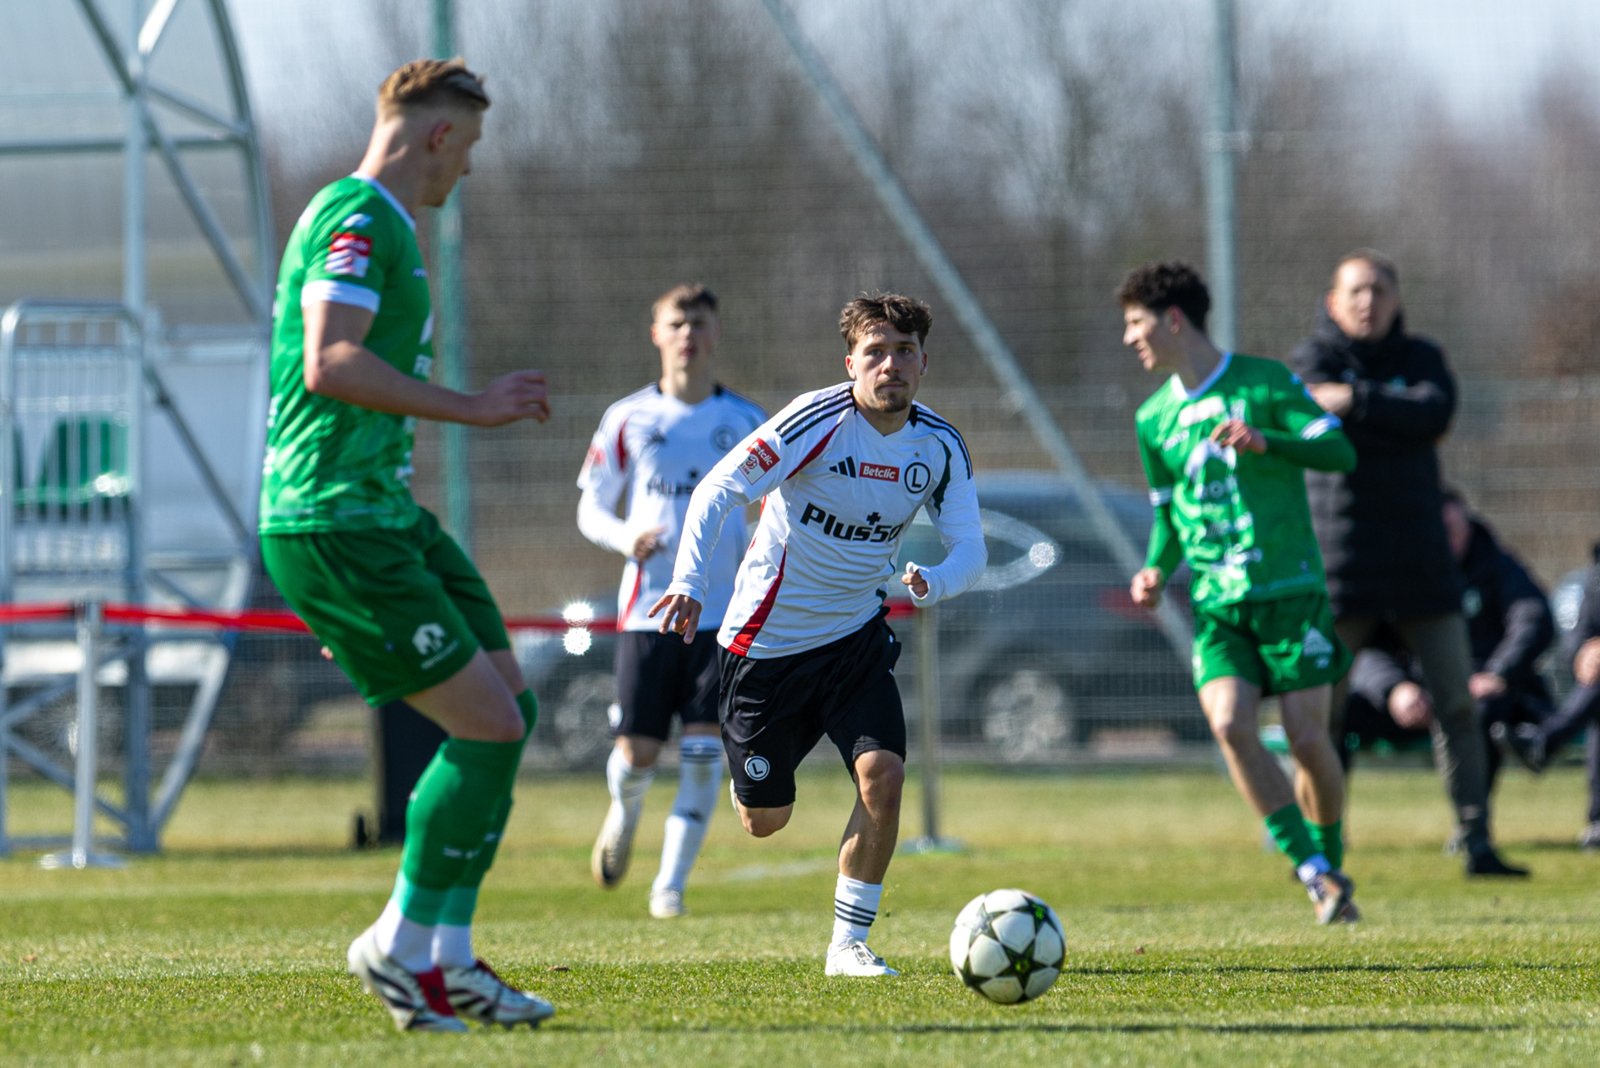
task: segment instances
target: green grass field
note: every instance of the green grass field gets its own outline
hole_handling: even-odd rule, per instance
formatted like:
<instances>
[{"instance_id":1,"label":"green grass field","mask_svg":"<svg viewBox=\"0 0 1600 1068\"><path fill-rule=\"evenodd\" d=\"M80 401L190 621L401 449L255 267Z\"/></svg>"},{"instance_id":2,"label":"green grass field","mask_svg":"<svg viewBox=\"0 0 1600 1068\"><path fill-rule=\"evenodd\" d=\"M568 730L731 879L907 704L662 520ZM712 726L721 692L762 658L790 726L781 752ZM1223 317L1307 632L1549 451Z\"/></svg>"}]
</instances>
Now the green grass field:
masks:
<instances>
[{"instance_id":1,"label":"green grass field","mask_svg":"<svg viewBox=\"0 0 1600 1068\"><path fill-rule=\"evenodd\" d=\"M745 840L726 810L718 814L682 920L652 921L643 906L670 786L655 787L630 881L609 894L590 883L586 857L605 803L600 778L527 780L480 912L478 947L506 976L556 1001L560 1014L539 1031L402 1036L342 968L344 946L382 907L398 854L346 850L352 812L371 803L364 781L200 782L187 795L160 857L134 858L123 871L42 871L28 854L0 862L0 1062L273 1065L457 1064L799 1065L938 1064L1407 1065L1600 1063L1600 859L1572 846L1584 805L1581 773L1563 768L1539 780L1512 772L1500 789L1498 826L1507 854L1536 868L1529 883L1469 882L1440 848L1450 829L1438 779L1425 770L1371 770L1355 777L1349 864L1367 920L1354 928L1317 928L1308 902L1219 772L1055 776L960 772L946 777L944 831L966 844L961 853L901 855L891 870L872 944L905 974L893 981L824 980L820 954L830 928L835 842L850 800L842 773L803 775L795 824L772 840ZM960 905L979 892L1012 884L1054 904L1069 934L1068 970L1042 1000L1016 1007L993 1006L962 988L944 960L948 928ZM13 834L64 830L71 817L67 795L26 781L13 786ZM921 828L915 784L906 804L908 838Z\"/></svg>"}]
</instances>

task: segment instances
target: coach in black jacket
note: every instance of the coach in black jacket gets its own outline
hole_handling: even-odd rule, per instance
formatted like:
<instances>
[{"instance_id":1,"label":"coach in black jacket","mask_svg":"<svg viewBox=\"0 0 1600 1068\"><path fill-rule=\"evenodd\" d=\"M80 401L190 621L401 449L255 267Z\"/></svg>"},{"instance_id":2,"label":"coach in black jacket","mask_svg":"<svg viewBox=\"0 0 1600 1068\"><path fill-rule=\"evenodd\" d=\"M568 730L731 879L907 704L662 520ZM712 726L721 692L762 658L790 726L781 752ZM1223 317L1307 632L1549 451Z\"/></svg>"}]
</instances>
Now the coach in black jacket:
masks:
<instances>
[{"instance_id":1,"label":"coach in black jacket","mask_svg":"<svg viewBox=\"0 0 1600 1068\"><path fill-rule=\"evenodd\" d=\"M1519 559L1499 542L1486 524L1473 515L1456 492L1445 490L1443 512L1448 540L1463 583L1462 611L1469 629L1473 672L1468 682L1478 723L1488 738L1496 724L1533 726L1551 713L1551 695L1536 665L1553 640L1555 630L1547 596ZM1414 659L1392 635L1386 633L1357 656L1349 678L1350 698L1345 707L1347 736L1403 742L1428 729L1432 703ZM1497 751L1488 747L1490 792L1495 778Z\"/></svg>"},{"instance_id":2,"label":"coach in black jacket","mask_svg":"<svg viewBox=\"0 0 1600 1068\"><path fill-rule=\"evenodd\" d=\"M1417 658L1433 698L1432 734L1435 760L1455 811L1469 875L1527 875L1527 870L1504 863L1492 847L1489 831L1486 746L1474 717L1468 683L1471 667L1467 630L1460 610L1461 589L1441 520L1441 484L1435 444L1449 427L1456 403L1455 383L1439 347L1404 332L1396 267L1381 253L1363 249L1348 254L1338 262L1315 333L1295 350L1289 361L1322 407L1340 418L1359 459L1350 473L1307 472L1308 500L1327 572L1338 637L1358 653L1382 625L1397 634ZM1334 693L1334 716L1343 717L1345 686ZM1342 724L1333 724L1335 738L1342 738Z\"/></svg>"}]
</instances>

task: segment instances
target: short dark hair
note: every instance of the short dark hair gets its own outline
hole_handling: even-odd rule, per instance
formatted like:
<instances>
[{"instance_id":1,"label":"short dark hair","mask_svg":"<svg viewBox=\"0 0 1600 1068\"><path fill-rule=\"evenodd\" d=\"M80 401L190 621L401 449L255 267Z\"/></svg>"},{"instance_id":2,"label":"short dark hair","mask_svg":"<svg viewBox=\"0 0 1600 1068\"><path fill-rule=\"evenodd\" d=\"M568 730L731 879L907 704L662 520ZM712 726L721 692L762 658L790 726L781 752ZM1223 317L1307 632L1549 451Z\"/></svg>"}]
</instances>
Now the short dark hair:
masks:
<instances>
[{"instance_id":1,"label":"short dark hair","mask_svg":"<svg viewBox=\"0 0 1600 1068\"><path fill-rule=\"evenodd\" d=\"M852 352L857 339L873 324L885 324L900 332L915 335L920 343L924 343L931 328L932 314L928 305L917 299L901 294L878 292L871 294L864 293L847 303L841 311L839 329L848 350Z\"/></svg>"},{"instance_id":2,"label":"short dark hair","mask_svg":"<svg viewBox=\"0 0 1600 1068\"><path fill-rule=\"evenodd\" d=\"M1371 248L1361 247L1350 251L1341 256L1334 267L1330 280L1330 290L1336 288L1339 273L1345 265L1351 262L1365 262L1388 280L1390 284L1398 289L1399 284L1398 269L1393 260L1383 253Z\"/></svg>"},{"instance_id":3,"label":"short dark hair","mask_svg":"<svg viewBox=\"0 0 1600 1068\"><path fill-rule=\"evenodd\" d=\"M682 283L673 287L658 297L652 304L652 318L658 316L663 309L668 307L684 310L696 307L703 307L713 313L717 313L718 303L715 294L704 285L697 283Z\"/></svg>"},{"instance_id":4,"label":"short dark hair","mask_svg":"<svg viewBox=\"0 0 1600 1068\"><path fill-rule=\"evenodd\" d=\"M1132 269L1124 277L1116 292L1116 298L1120 306L1141 305L1159 313L1171 307L1177 307L1196 328L1203 331L1211 303L1209 292L1199 273L1190 265L1181 261L1150 262Z\"/></svg>"}]
</instances>

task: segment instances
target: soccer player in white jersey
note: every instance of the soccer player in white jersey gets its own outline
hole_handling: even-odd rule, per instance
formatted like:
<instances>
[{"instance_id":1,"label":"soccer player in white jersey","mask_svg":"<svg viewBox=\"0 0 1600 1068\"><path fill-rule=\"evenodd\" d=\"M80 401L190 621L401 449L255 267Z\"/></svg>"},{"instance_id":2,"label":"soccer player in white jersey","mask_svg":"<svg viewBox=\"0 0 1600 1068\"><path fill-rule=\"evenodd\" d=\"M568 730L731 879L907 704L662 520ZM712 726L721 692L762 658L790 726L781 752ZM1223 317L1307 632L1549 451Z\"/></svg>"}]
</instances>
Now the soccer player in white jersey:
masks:
<instances>
[{"instance_id":1,"label":"soccer player in white jersey","mask_svg":"<svg viewBox=\"0 0 1600 1068\"><path fill-rule=\"evenodd\" d=\"M747 833L765 838L787 825L795 802L795 768L825 733L838 749L857 786L857 799L841 844L826 975L889 976L898 974L866 945L898 834L906 745L904 714L892 672L900 646L883 618L901 536L920 508L926 508L948 552L942 564L926 567L909 560L900 579L920 606L963 593L977 580L987 562L970 457L958 431L914 398L928 362L923 346L932 320L928 306L907 296L877 293L847 303L840 318L848 382L800 395L719 462L695 490L680 538L672 582L648 614L661 617L660 630L694 642L708 598L716 548L725 518L748 503L765 498L755 536L746 553L719 634L720 716L737 811Z\"/></svg>"},{"instance_id":2,"label":"soccer player in white jersey","mask_svg":"<svg viewBox=\"0 0 1600 1068\"><path fill-rule=\"evenodd\" d=\"M704 286L684 284L663 293L653 304L650 338L660 355L660 379L611 405L602 418L579 477L578 526L589 540L626 558L619 596L614 743L606 774L611 803L591 857L592 874L602 887L615 888L626 873L645 795L675 715L681 720L679 787L665 830L661 866L650 891L649 910L657 919L682 916L684 885L705 837L720 782L722 756L717 719L718 670L713 630L688 645L660 632L645 611L664 592L672 576L672 557L692 492L702 476L766 417L760 406L717 383L713 359L720 332L716 296ZM714 627L726 610L744 541L743 516L737 515L712 558L704 617Z\"/></svg>"}]
</instances>

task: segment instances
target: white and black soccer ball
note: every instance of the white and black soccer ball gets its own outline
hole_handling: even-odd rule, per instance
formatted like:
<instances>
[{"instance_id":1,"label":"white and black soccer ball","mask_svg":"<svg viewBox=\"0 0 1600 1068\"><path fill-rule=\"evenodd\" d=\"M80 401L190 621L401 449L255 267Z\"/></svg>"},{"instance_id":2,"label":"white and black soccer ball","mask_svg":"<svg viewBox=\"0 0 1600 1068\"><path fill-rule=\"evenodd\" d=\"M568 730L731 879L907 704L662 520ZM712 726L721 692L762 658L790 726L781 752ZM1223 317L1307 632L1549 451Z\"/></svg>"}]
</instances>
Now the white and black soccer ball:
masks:
<instances>
[{"instance_id":1,"label":"white and black soccer ball","mask_svg":"<svg viewBox=\"0 0 1600 1068\"><path fill-rule=\"evenodd\" d=\"M1015 889L1000 889L976 897L958 913L950 939L950 959L955 972L969 988L997 1003L1011 1004L1029 1000L1046 992L1056 980L1064 963L1065 937L1059 920L1050 906L1031 894Z\"/></svg>"}]
</instances>

